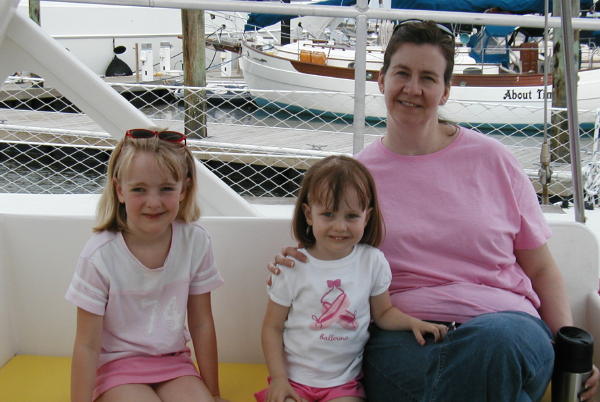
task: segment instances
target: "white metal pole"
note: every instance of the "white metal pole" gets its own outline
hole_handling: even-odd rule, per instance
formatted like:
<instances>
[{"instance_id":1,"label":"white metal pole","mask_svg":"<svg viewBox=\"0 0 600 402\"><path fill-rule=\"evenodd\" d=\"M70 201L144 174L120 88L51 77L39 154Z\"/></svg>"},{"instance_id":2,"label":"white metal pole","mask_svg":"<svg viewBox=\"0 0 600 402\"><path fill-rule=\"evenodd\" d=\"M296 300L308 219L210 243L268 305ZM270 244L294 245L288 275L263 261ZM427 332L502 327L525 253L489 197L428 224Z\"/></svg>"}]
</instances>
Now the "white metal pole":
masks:
<instances>
[{"instance_id":1,"label":"white metal pole","mask_svg":"<svg viewBox=\"0 0 600 402\"><path fill-rule=\"evenodd\" d=\"M579 148L579 130L576 93L577 72L573 64L574 58L574 54L572 44L574 40L571 19L571 0L561 0L561 15L564 49L567 102L568 123L571 164L573 196L575 219L578 222L585 223L583 192L581 173L581 164Z\"/></svg>"},{"instance_id":2,"label":"white metal pole","mask_svg":"<svg viewBox=\"0 0 600 402\"><path fill-rule=\"evenodd\" d=\"M363 13L356 18L356 34L354 76L355 80L354 89L354 106L353 129L353 154L360 152L364 146L365 114L366 80L366 51L367 29L367 18ZM357 3L357 9L362 12L368 11L368 0L359 0Z\"/></svg>"},{"instance_id":3,"label":"white metal pole","mask_svg":"<svg viewBox=\"0 0 600 402\"><path fill-rule=\"evenodd\" d=\"M362 12L357 7L345 6L325 6L289 4L251 1L192 0L46 0L48 1L73 3L147 7L185 9L201 9L219 11L235 11L293 15L343 17L355 18L364 13L368 19L383 19L394 20L415 18L422 19L430 19L438 22L459 23L481 25L495 25L533 27L543 28L545 24L544 16L502 14L455 12L420 10L392 9L383 9L375 8ZM572 24L575 29L592 30L600 30L600 19L588 18L572 18ZM561 19L557 17L550 17L548 21L548 27L561 27Z\"/></svg>"}]
</instances>

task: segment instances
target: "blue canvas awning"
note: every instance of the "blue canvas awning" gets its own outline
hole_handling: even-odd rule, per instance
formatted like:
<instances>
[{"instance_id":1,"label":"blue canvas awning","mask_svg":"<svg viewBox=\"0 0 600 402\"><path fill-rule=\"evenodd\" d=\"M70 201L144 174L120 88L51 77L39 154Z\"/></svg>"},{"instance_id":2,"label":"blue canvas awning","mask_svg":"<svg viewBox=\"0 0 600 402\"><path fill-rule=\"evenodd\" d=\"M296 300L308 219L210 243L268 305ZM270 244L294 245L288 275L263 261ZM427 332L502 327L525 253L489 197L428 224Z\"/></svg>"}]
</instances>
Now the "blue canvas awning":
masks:
<instances>
[{"instance_id":1,"label":"blue canvas awning","mask_svg":"<svg viewBox=\"0 0 600 402\"><path fill-rule=\"evenodd\" d=\"M543 14L544 10L544 0L392 0L392 8L397 9L410 9L440 11L471 12L481 12L493 8L498 8L504 11L520 14L533 13ZM286 18L292 18L295 16L283 15L251 13L245 27L245 31L258 29L275 24ZM312 3L317 5L342 6L352 6L356 4L356 0L324 0L319 2ZM593 4L593 0L580 0L580 10L588 10ZM550 10L552 10L552 0L550 0Z\"/></svg>"},{"instance_id":2,"label":"blue canvas awning","mask_svg":"<svg viewBox=\"0 0 600 402\"><path fill-rule=\"evenodd\" d=\"M534 13L544 13L544 0L392 0L392 8L405 9L414 9L440 11L473 12L483 12L488 9L495 8L519 14ZM592 0L580 0L580 9L585 10L590 8L593 2ZM552 10L552 0L550 0L550 10Z\"/></svg>"},{"instance_id":3,"label":"blue canvas awning","mask_svg":"<svg viewBox=\"0 0 600 402\"><path fill-rule=\"evenodd\" d=\"M287 15L273 14L251 13L249 16L245 26L244 31L248 31L263 28L277 23L285 19L293 18L296 16ZM318 5L341 6L352 6L356 4L356 0L323 0L310 5Z\"/></svg>"}]
</instances>

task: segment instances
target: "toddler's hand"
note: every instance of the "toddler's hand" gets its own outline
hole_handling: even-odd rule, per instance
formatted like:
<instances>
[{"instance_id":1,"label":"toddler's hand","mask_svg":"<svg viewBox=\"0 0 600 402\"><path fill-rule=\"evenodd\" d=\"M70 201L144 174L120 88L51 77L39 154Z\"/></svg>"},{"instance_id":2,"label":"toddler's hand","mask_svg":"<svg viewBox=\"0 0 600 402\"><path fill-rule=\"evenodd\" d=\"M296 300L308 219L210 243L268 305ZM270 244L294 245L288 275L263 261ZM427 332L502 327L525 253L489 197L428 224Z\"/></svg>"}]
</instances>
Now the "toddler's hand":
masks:
<instances>
[{"instance_id":1,"label":"toddler's hand","mask_svg":"<svg viewBox=\"0 0 600 402\"><path fill-rule=\"evenodd\" d=\"M286 379L276 379L271 381L268 392L266 402L304 402L304 399L300 398L294 390Z\"/></svg>"},{"instance_id":2,"label":"toddler's hand","mask_svg":"<svg viewBox=\"0 0 600 402\"><path fill-rule=\"evenodd\" d=\"M448 327L444 325L440 324L436 324L427 322L414 318L411 323L411 329L417 341L421 345L425 345L426 341L424 337L425 334L432 334L434 338L434 342L438 342L446 335L448 331Z\"/></svg>"}]
</instances>

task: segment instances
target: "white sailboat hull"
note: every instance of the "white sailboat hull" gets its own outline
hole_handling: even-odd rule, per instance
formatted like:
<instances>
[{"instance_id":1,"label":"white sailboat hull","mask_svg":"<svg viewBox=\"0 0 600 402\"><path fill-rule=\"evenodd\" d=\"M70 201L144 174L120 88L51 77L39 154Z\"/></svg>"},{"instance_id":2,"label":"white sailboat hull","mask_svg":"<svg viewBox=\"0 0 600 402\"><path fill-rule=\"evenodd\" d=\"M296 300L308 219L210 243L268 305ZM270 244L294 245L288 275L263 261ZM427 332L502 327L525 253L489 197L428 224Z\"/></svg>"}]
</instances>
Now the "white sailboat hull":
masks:
<instances>
[{"instance_id":1,"label":"white sailboat hull","mask_svg":"<svg viewBox=\"0 0 600 402\"><path fill-rule=\"evenodd\" d=\"M325 112L337 115L352 115L354 111L354 80L321 75L308 74L296 70L290 60L259 51L249 46L243 46L240 64L246 82L252 95L264 102L272 102L280 106L284 104L321 113ZM453 86L450 93L450 101L440 109L442 116L451 121L474 124L518 124L527 125L544 123L544 86ZM595 119L596 109L600 107L600 70L581 71L578 93L579 123L592 123ZM385 118L385 105L376 82L366 81L366 90L365 111L367 118ZM280 91L292 91L282 96ZM551 96L551 85L546 93Z\"/></svg>"}]
</instances>

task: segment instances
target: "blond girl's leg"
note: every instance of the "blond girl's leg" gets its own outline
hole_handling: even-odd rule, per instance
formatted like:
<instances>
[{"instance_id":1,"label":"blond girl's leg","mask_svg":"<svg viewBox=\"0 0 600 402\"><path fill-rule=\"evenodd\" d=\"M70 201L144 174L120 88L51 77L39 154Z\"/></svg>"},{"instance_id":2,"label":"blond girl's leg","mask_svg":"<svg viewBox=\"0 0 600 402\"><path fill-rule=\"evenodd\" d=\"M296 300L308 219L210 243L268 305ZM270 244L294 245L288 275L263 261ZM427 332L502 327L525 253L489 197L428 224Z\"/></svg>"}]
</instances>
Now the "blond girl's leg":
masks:
<instances>
[{"instance_id":1,"label":"blond girl's leg","mask_svg":"<svg viewBox=\"0 0 600 402\"><path fill-rule=\"evenodd\" d=\"M144 384L124 384L110 389L101 395L95 402L160 402L161 400L155 391L151 386Z\"/></svg>"},{"instance_id":2,"label":"blond girl's leg","mask_svg":"<svg viewBox=\"0 0 600 402\"><path fill-rule=\"evenodd\" d=\"M154 388L161 401L166 402L213 402L214 400L210 392L204 383L200 378L193 376L183 376L155 385Z\"/></svg>"}]
</instances>

